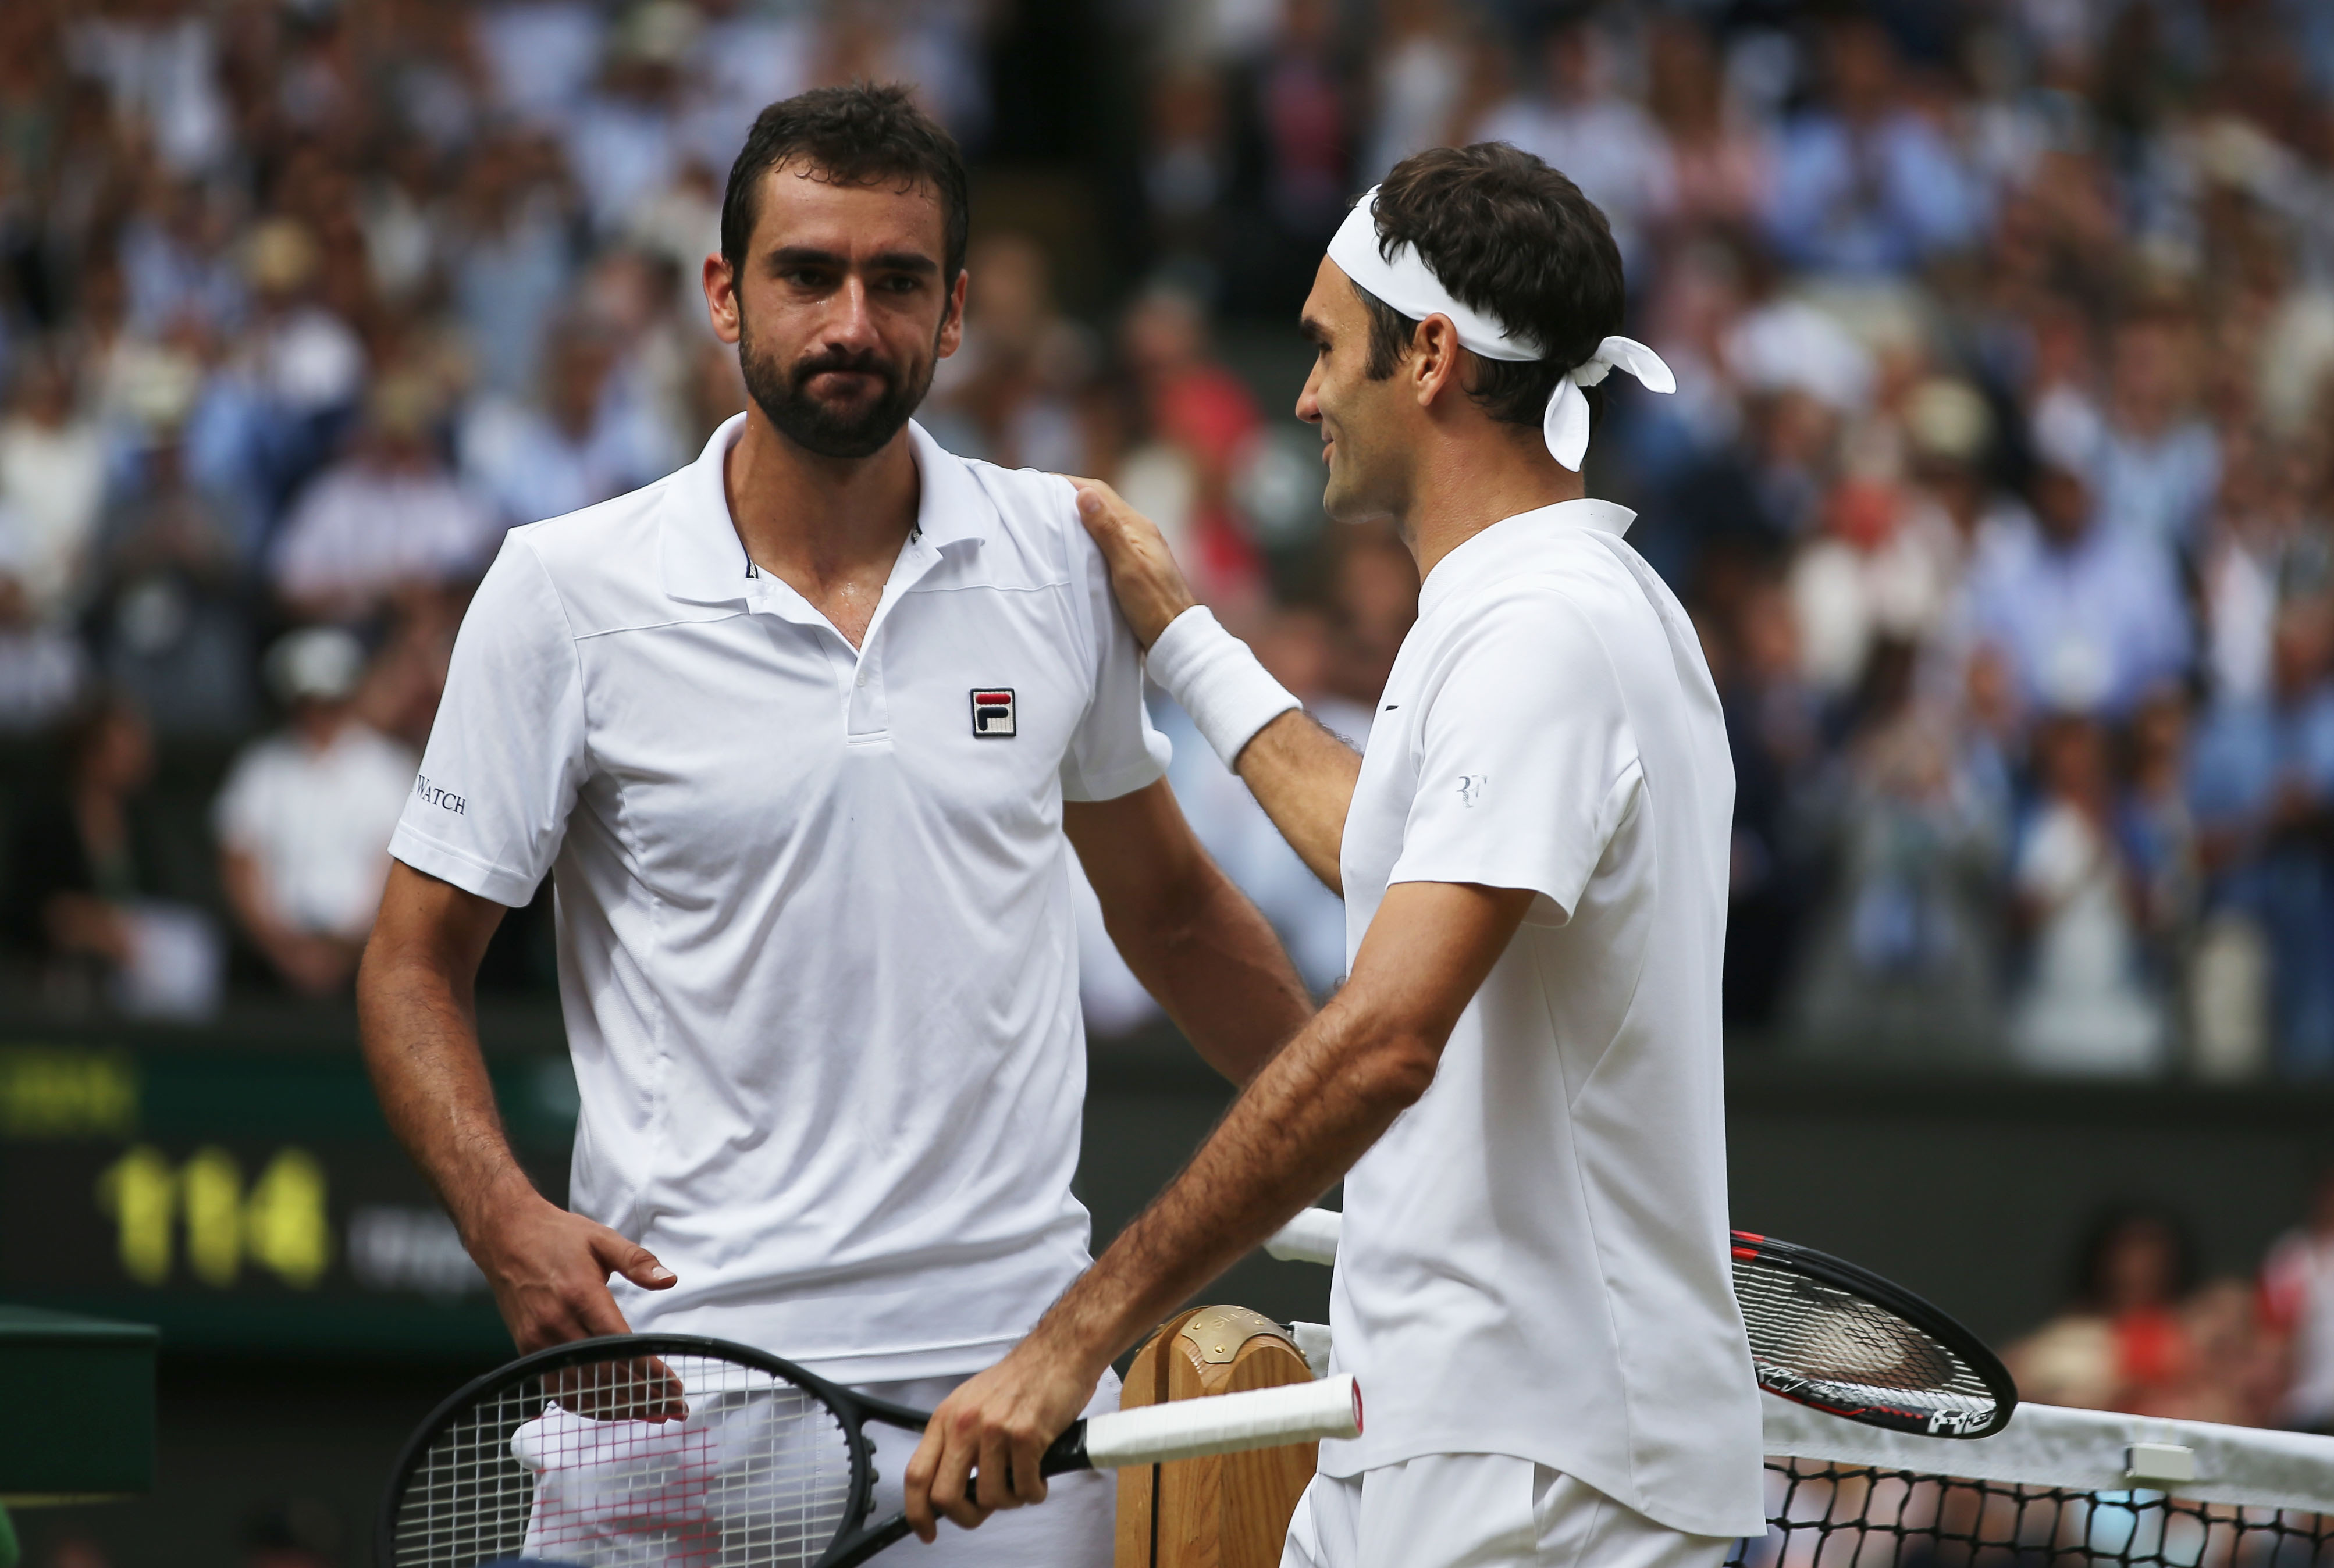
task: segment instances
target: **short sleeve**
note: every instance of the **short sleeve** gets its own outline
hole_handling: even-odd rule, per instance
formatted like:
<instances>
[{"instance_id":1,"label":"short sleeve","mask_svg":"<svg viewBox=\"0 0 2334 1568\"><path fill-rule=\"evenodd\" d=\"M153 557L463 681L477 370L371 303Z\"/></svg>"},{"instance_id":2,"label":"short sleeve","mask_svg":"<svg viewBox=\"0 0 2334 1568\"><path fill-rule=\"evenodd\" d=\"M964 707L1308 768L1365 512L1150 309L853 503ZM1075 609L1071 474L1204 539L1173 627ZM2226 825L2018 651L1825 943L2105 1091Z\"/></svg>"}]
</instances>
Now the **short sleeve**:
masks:
<instances>
[{"instance_id":1,"label":"short sleeve","mask_svg":"<svg viewBox=\"0 0 2334 1568\"><path fill-rule=\"evenodd\" d=\"M1633 805L1643 778L1620 686L1606 648L1580 610L1561 593L1522 592L1489 607L1460 636L1426 687L1418 727L1418 783L1389 883L1433 881L1530 890L1540 896L1529 918L1538 924L1568 921L1614 834Z\"/></svg>"},{"instance_id":2,"label":"short sleeve","mask_svg":"<svg viewBox=\"0 0 2334 1568\"><path fill-rule=\"evenodd\" d=\"M237 850L247 849L261 837L268 816L267 774L263 741L245 748L236 760L212 808L214 835L224 846Z\"/></svg>"},{"instance_id":3,"label":"short sleeve","mask_svg":"<svg viewBox=\"0 0 2334 1568\"><path fill-rule=\"evenodd\" d=\"M1119 798L1164 777L1172 754L1172 743L1152 724L1143 698L1144 680L1141 653L1111 594L1106 566L1077 518L1066 483L1061 487L1069 505L1071 592L1073 617L1093 651L1094 677L1089 703L1064 755L1059 774L1066 801L1095 802Z\"/></svg>"},{"instance_id":4,"label":"short sleeve","mask_svg":"<svg viewBox=\"0 0 2334 1568\"><path fill-rule=\"evenodd\" d=\"M473 599L456 640L445 689L416 783L391 843L391 854L413 868L508 907L526 905L557 853L587 765L579 660L563 607L536 554L521 533L509 534Z\"/></svg>"}]
</instances>

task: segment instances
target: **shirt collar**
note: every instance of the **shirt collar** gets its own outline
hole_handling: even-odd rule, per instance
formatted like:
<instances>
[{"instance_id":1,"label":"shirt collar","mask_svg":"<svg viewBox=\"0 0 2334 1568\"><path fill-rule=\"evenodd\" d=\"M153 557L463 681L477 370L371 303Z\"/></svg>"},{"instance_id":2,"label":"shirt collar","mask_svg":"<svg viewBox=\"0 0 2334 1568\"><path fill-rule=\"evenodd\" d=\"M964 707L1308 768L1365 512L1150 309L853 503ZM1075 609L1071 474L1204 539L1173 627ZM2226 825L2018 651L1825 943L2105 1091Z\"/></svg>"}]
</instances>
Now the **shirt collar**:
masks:
<instances>
[{"instance_id":1,"label":"shirt collar","mask_svg":"<svg viewBox=\"0 0 2334 1568\"><path fill-rule=\"evenodd\" d=\"M699 458L676 475L661 522L661 563L666 593L685 601L715 604L748 602L756 582L728 505L724 474L727 455L742 435L747 416L741 413L724 422L710 437ZM918 513L911 541L938 549L983 544L995 512L995 505L964 460L946 451L912 420L907 431L921 480Z\"/></svg>"},{"instance_id":2,"label":"shirt collar","mask_svg":"<svg viewBox=\"0 0 2334 1568\"><path fill-rule=\"evenodd\" d=\"M1489 526L1459 544L1436 563L1421 586L1419 611L1422 619L1438 607L1491 580L1529 568L1541 550L1560 529L1587 528L1621 537L1634 522L1635 514L1628 508L1601 499L1580 498L1513 515Z\"/></svg>"}]
</instances>

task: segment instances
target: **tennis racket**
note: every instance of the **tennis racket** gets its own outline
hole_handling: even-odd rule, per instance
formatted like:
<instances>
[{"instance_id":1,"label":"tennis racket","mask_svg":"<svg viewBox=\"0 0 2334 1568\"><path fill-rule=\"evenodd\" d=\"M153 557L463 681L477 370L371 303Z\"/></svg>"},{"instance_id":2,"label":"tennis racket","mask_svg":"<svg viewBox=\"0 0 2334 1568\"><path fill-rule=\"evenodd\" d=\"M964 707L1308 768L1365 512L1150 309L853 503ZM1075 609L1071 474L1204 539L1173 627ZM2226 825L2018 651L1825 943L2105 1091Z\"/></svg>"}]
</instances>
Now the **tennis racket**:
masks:
<instances>
[{"instance_id":1,"label":"tennis racket","mask_svg":"<svg viewBox=\"0 0 2334 1568\"><path fill-rule=\"evenodd\" d=\"M410 1439L392 1474L377 1525L378 1568L472 1568L519 1556L596 1568L847 1568L911 1534L904 1514L875 1521L870 1421L921 1432L931 1413L867 1398L749 1347L695 1335L646 1334L590 1339L533 1353L477 1379L446 1400ZM1042 1474L1151 1463L1359 1433L1362 1398L1351 1377L1149 1406L1074 1422L1042 1457Z\"/></svg>"},{"instance_id":2,"label":"tennis racket","mask_svg":"<svg viewBox=\"0 0 2334 1568\"><path fill-rule=\"evenodd\" d=\"M1868 1271L1812 1249L1738 1230L1731 1233L1733 1289L1749 1334L1758 1384L1773 1394L1866 1425L1944 1438L1974 1438L1989 1436L2007 1424L2019 1400L2014 1381L2001 1363L1977 1337L1935 1306ZM1285 1260L1335 1263L1343 1217L1330 1210L1307 1210L1265 1242L1269 1255Z\"/></svg>"}]
</instances>

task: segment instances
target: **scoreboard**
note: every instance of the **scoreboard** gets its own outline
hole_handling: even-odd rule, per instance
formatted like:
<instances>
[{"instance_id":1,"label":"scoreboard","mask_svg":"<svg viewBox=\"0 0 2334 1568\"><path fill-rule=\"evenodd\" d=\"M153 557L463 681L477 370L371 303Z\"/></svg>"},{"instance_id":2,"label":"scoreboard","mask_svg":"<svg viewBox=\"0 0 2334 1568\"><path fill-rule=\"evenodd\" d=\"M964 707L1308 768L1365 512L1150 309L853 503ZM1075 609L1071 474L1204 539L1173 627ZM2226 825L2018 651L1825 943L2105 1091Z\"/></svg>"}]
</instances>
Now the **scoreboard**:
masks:
<instances>
[{"instance_id":1,"label":"scoreboard","mask_svg":"<svg viewBox=\"0 0 2334 1568\"><path fill-rule=\"evenodd\" d=\"M79 1037L0 1034L0 1301L157 1324L166 1352L497 1359L511 1348L483 1281L433 1196L386 1128L352 1041L341 1037L253 1046L209 1032ZM577 1101L564 1052L544 1051L488 1057L498 1101L520 1160L553 1200L563 1201Z\"/></svg>"}]
</instances>

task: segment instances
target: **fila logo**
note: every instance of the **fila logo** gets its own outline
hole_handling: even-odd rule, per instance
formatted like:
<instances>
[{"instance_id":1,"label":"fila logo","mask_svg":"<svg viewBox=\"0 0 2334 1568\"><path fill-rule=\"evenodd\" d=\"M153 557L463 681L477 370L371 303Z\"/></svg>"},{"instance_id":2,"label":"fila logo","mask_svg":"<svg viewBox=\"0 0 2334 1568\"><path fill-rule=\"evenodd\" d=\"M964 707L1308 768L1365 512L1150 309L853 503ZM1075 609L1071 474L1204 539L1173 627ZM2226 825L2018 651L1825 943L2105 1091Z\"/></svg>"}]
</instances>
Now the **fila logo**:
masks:
<instances>
[{"instance_id":1,"label":"fila logo","mask_svg":"<svg viewBox=\"0 0 2334 1568\"><path fill-rule=\"evenodd\" d=\"M1014 690L1010 688L975 688L970 692L973 735L979 738L1006 738L1016 735L1016 702Z\"/></svg>"}]
</instances>

